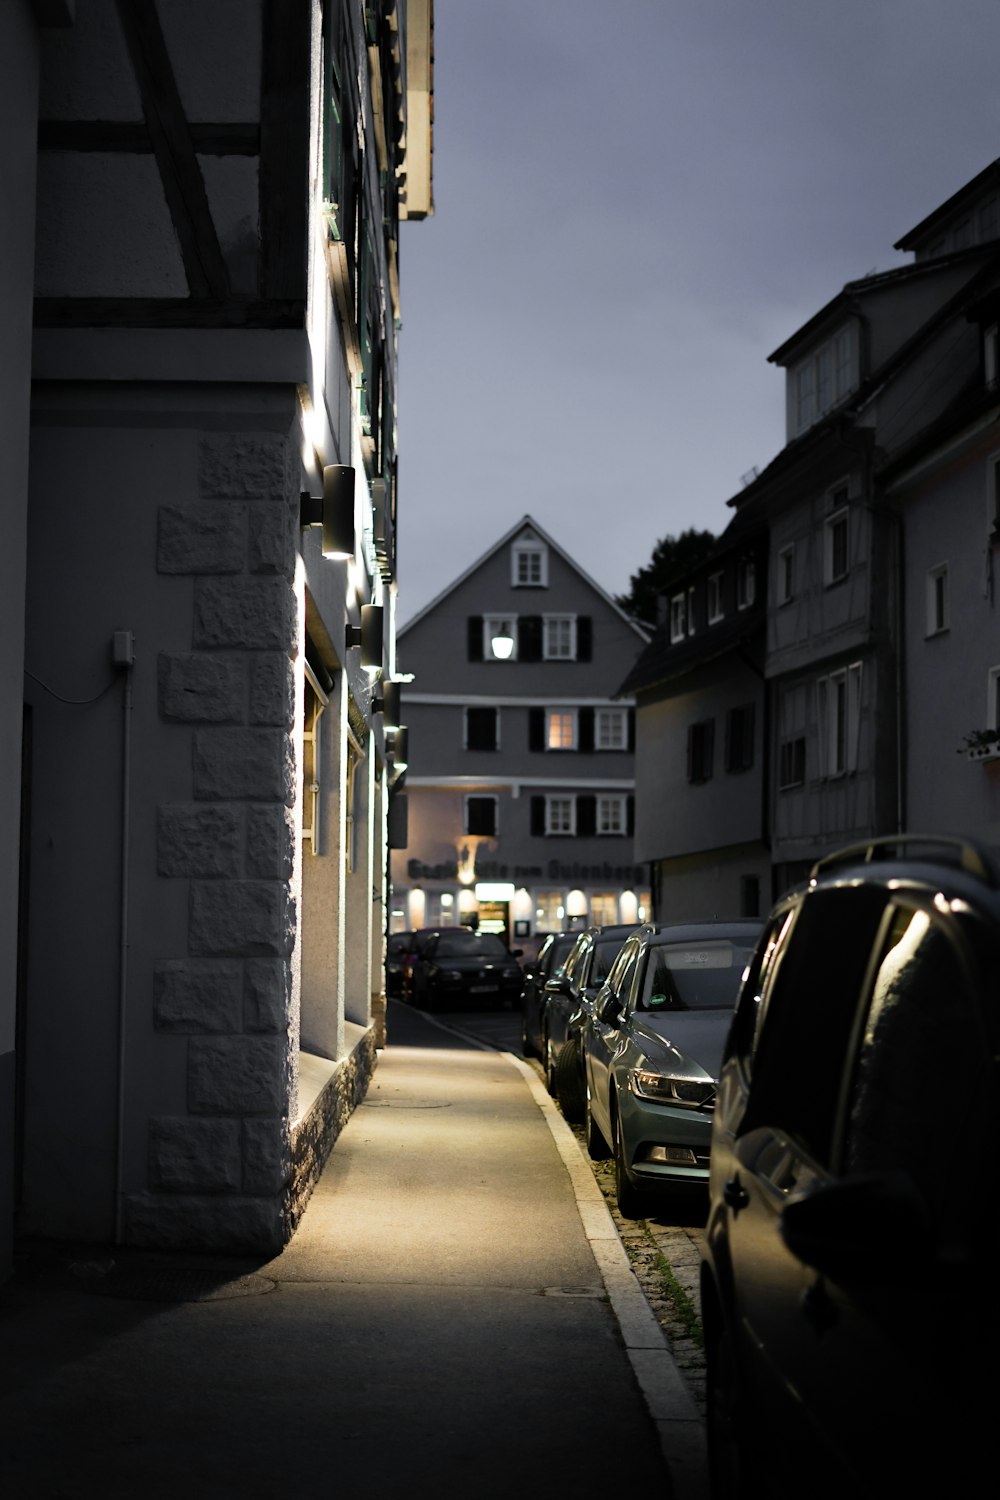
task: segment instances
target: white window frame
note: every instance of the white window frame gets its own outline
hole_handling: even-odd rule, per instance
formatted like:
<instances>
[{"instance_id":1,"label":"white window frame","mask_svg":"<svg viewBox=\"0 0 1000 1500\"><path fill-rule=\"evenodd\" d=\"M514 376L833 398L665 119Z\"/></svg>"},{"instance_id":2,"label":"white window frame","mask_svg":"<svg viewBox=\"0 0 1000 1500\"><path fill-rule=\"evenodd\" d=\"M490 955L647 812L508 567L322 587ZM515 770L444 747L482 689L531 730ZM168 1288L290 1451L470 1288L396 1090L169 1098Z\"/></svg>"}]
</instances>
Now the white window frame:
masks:
<instances>
[{"instance_id":1,"label":"white window frame","mask_svg":"<svg viewBox=\"0 0 1000 1500\"><path fill-rule=\"evenodd\" d=\"M855 773L858 769L861 707L862 663L857 662L817 679L818 727L821 777L828 780Z\"/></svg>"},{"instance_id":2,"label":"white window frame","mask_svg":"<svg viewBox=\"0 0 1000 1500\"><path fill-rule=\"evenodd\" d=\"M720 622L725 616L723 601L723 572L719 571L710 575L707 582L707 594L708 600L707 617L709 625Z\"/></svg>"},{"instance_id":3,"label":"white window frame","mask_svg":"<svg viewBox=\"0 0 1000 1500\"><path fill-rule=\"evenodd\" d=\"M857 323L853 320L844 324L788 370L787 421L789 439L798 436L836 407L858 386L860 378L860 352Z\"/></svg>"},{"instance_id":4,"label":"white window frame","mask_svg":"<svg viewBox=\"0 0 1000 1500\"><path fill-rule=\"evenodd\" d=\"M510 657L503 659L509 661L518 660L518 615L508 613L483 615L483 661L488 662L498 661L502 658L494 656L492 648L492 640L494 636L504 633L504 626L508 629L513 639L514 645Z\"/></svg>"},{"instance_id":5,"label":"white window frame","mask_svg":"<svg viewBox=\"0 0 1000 1500\"><path fill-rule=\"evenodd\" d=\"M670 640L673 645L687 638L687 595L682 592L672 596L669 603L670 615Z\"/></svg>"},{"instance_id":6,"label":"white window frame","mask_svg":"<svg viewBox=\"0 0 1000 1500\"><path fill-rule=\"evenodd\" d=\"M578 713L576 709L545 709L544 741L546 750L555 753L564 753L577 750L579 746L579 732ZM569 721L571 740L570 744L551 745L551 728L554 720Z\"/></svg>"},{"instance_id":7,"label":"white window frame","mask_svg":"<svg viewBox=\"0 0 1000 1500\"><path fill-rule=\"evenodd\" d=\"M627 708L603 708L597 707L594 714L594 751L619 751L627 749L628 741L628 733Z\"/></svg>"},{"instance_id":8,"label":"white window frame","mask_svg":"<svg viewBox=\"0 0 1000 1500\"><path fill-rule=\"evenodd\" d=\"M737 565L737 607L741 612L753 606L756 596L756 571L755 560L751 557L743 557Z\"/></svg>"},{"instance_id":9,"label":"white window frame","mask_svg":"<svg viewBox=\"0 0 1000 1500\"><path fill-rule=\"evenodd\" d=\"M596 799L595 828L597 836L624 836L627 828L627 816L626 797L622 794L598 794Z\"/></svg>"},{"instance_id":10,"label":"white window frame","mask_svg":"<svg viewBox=\"0 0 1000 1500\"><path fill-rule=\"evenodd\" d=\"M777 602L779 607L789 604L793 601L795 592L795 544L789 544L779 549L777 556L776 582Z\"/></svg>"},{"instance_id":11,"label":"white window frame","mask_svg":"<svg viewBox=\"0 0 1000 1500\"><path fill-rule=\"evenodd\" d=\"M926 609L926 636L931 637L947 632L950 626L950 606L947 563L942 563L928 570L926 577L925 591Z\"/></svg>"},{"instance_id":12,"label":"white window frame","mask_svg":"<svg viewBox=\"0 0 1000 1500\"><path fill-rule=\"evenodd\" d=\"M687 593L687 635L692 637L695 633L695 589L693 586L688 588Z\"/></svg>"},{"instance_id":13,"label":"white window frame","mask_svg":"<svg viewBox=\"0 0 1000 1500\"><path fill-rule=\"evenodd\" d=\"M513 543L511 550L511 586L515 588L548 588L548 549L541 541L524 539ZM525 571L532 571L529 559L538 558L538 578L521 577L523 560L527 565Z\"/></svg>"},{"instance_id":14,"label":"white window frame","mask_svg":"<svg viewBox=\"0 0 1000 1500\"><path fill-rule=\"evenodd\" d=\"M987 678L987 710L986 727L1000 729L1000 666L995 666L988 669Z\"/></svg>"},{"instance_id":15,"label":"white window frame","mask_svg":"<svg viewBox=\"0 0 1000 1500\"><path fill-rule=\"evenodd\" d=\"M542 615L543 623L543 660L575 661L577 657L577 614L557 613L547 613ZM552 634L556 632L560 634L566 628L568 650L553 650Z\"/></svg>"},{"instance_id":16,"label":"white window frame","mask_svg":"<svg viewBox=\"0 0 1000 1500\"><path fill-rule=\"evenodd\" d=\"M303 784L303 805L301 837L309 844L311 855L318 856L322 853L320 833L322 754L321 718L329 703L329 698L309 663L304 661L304 676L313 696L313 706L311 716L308 711L310 702L309 693L305 695L303 732L304 756L311 774L309 782Z\"/></svg>"},{"instance_id":17,"label":"white window frame","mask_svg":"<svg viewBox=\"0 0 1000 1500\"><path fill-rule=\"evenodd\" d=\"M848 504L840 504L824 518L824 584L829 587L841 582L848 577L850 570L850 508ZM844 567L842 572L834 573L836 558L835 535L842 523L844 530Z\"/></svg>"},{"instance_id":18,"label":"white window frame","mask_svg":"<svg viewBox=\"0 0 1000 1500\"><path fill-rule=\"evenodd\" d=\"M547 794L545 798L545 836L576 836L576 800L574 796ZM564 818L561 812L558 820L554 817L558 808L567 815ZM553 826L556 821L567 826Z\"/></svg>"},{"instance_id":19,"label":"white window frame","mask_svg":"<svg viewBox=\"0 0 1000 1500\"><path fill-rule=\"evenodd\" d=\"M499 833L499 797L493 794L478 792L465 793L463 800L463 829L465 837L497 837ZM473 799L480 801L492 801L494 805L493 828L493 833L484 835L471 833L469 826L469 802Z\"/></svg>"}]
</instances>

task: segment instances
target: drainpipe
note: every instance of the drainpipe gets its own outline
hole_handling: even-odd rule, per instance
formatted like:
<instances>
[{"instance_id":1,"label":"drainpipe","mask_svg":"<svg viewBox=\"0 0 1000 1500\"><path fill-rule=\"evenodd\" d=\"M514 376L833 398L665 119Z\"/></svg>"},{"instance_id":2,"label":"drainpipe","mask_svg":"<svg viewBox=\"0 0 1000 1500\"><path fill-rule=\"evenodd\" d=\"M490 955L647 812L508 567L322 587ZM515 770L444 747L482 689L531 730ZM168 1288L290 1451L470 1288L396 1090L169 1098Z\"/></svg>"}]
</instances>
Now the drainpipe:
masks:
<instances>
[{"instance_id":1,"label":"drainpipe","mask_svg":"<svg viewBox=\"0 0 1000 1500\"><path fill-rule=\"evenodd\" d=\"M128 929L130 814L132 683L132 670L134 663L133 635L131 631L117 631L113 637L112 650L114 664L123 670L122 775L120 874L120 903L118 1031L116 1165L115 1194L115 1221L114 1242L122 1245L124 1236L124 1186L125 1095L126 1045L126 1009L128 966Z\"/></svg>"}]
</instances>

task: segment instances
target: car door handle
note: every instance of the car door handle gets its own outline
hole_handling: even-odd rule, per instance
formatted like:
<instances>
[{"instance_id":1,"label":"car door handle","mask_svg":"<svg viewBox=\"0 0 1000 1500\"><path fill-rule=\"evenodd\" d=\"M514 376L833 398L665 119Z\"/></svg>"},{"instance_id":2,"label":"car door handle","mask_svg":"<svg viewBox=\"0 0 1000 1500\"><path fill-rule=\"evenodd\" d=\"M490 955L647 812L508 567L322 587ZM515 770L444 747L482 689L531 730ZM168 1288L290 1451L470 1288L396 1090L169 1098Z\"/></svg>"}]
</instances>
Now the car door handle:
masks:
<instances>
[{"instance_id":1,"label":"car door handle","mask_svg":"<svg viewBox=\"0 0 1000 1500\"><path fill-rule=\"evenodd\" d=\"M829 1294L822 1278L817 1278L801 1295L801 1305L805 1318L820 1332L827 1331L837 1323L838 1317L835 1303Z\"/></svg>"},{"instance_id":2,"label":"car door handle","mask_svg":"<svg viewBox=\"0 0 1000 1500\"><path fill-rule=\"evenodd\" d=\"M723 1198L727 1206L737 1213L749 1204L749 1194L740 1182L737 1176L726 1181L723 1188Z\"/></svg>"}]
</instances>

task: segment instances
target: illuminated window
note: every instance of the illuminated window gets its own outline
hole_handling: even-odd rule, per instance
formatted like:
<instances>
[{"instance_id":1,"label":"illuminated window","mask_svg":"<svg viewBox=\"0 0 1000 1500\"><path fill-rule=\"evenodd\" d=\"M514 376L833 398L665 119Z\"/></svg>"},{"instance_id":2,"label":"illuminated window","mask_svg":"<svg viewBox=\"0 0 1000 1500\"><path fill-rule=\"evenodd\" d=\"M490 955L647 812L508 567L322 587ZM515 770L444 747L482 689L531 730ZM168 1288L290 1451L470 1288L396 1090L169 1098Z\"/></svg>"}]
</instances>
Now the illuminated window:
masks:
<instances>
[{"instance_id":1,"label":"illuminated window","mask_svg":"<svg viewBox=\"0 0 1000 1500\"><path fill-rule=\"evenodd\" d=\"M546 714L546 749L551 750L575 750L577 743L577 716L575 710L548 710Z\"/></svg>"},{"instance_id":2,"label":"illuminated window","mask_svg":"<svg viewBox=\"0 0 1000 1500\"><path fill-rule=\"evenodd\" d=\"M617 924L618 920L618 898L616 892L610 891L603 892L593 892L590 899L591 913L591 921L595 924L604 926Z\"/></svg>"},{"instance_id":3,"label":"illuminated window","mask_svg":"<svg viewBox=\"0 0 1000 1500\"><path fill-rule=\"evenodd\" d=\"M562 929L564 913L564 898L562 890L541 890L536 893L536 929L540 932L558 931Z\"/></svg>"}]
</instances>

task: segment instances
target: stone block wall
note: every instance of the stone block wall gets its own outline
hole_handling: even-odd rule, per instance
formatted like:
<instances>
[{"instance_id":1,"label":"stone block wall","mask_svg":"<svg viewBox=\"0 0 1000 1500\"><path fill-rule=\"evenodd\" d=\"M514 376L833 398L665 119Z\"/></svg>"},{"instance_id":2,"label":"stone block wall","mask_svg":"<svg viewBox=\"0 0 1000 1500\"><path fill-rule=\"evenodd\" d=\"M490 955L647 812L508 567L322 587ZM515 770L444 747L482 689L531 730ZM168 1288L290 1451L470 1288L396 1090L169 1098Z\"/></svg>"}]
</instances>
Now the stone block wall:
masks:
<instances>
[{"instance_id":1,"label":"stone block wall","mask_svg":"<svg viewBox=\"0 0 1000 1500\"><path fill-rule=\"evenodd\" d=\"M187 952L164 954L154 966L152 1019L158 1033L186 1037L186 1112L148 1120L148 1189L129 1197L125 1234L132 1243L228 1251L275 1251L285 1242L300 1208L296 1179L312 1170L292 1161L289 1109L294 1073L290 1021L296 914L292 891L295 850L294 660L299 648L295 586L299 489L298 456L292 434L223 430L202 435L199 446L197 498L160 507L157 531L157 572L193 580L191 650L162 652L158 662L158 707L164 735L185 736L190 754L190 796L157 809L156 870L163 880L188 882Z\"/></svg>"}]
</instances>

